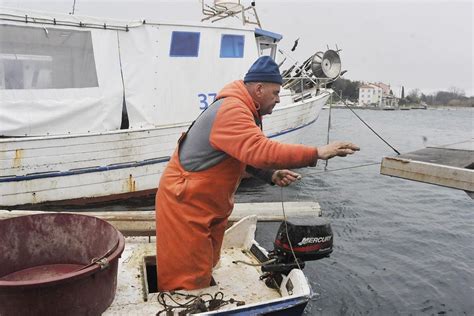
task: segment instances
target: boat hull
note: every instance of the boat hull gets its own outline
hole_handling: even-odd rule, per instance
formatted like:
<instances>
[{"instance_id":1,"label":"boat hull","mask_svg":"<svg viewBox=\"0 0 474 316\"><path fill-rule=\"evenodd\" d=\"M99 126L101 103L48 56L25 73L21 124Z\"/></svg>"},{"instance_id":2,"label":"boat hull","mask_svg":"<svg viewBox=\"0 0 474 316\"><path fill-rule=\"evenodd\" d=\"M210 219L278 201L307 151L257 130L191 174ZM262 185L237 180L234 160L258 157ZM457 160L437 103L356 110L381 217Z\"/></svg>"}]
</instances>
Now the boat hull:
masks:
<instances>
[{"instance_id":1,"label":"boat hull","mask_svg":"<svg viewBox=\"0 0 474 316\"><path fill-rule=\"evenodd\" d=\"M0 207L10 208L48 203L75 204L86 204L153 194L156 189L161 174L175 148L177 140L190 124L177 124L150 129L126 130L88 135L16 138L0 139L0 168L1 172L0 183ZM264 132L268 137L282 142L301 143L305 129L316 122L322 107L330 94L324 93L310 99L275 109L273 114L264 119Z\"/></svg>"},{"instance_id":2,"label":"boat hull","mask_svg":"<svg viewBox=\"0 0 474 316\"><path fill-rule=\"evenodd\" d=\"M307 304L309 300L309 297L297 297L299 298L289 299L281 302L264 304L259 306L255 306L240 310L236 311L224 311L212 315L233 316L263 315L270 316L298 316L302 315Z\"/></svg>"}]
</instances>

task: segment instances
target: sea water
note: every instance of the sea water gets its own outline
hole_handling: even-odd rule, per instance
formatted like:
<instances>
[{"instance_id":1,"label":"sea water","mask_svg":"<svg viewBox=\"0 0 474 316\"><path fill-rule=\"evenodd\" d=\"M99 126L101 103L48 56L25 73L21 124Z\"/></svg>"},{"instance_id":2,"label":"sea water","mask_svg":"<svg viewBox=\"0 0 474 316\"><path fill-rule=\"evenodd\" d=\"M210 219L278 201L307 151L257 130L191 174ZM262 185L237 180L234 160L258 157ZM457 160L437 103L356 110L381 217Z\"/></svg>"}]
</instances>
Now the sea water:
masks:
<instances>
[{"instance_id":1,"label":"sea water","mask_svg":"<svg viewBox=\"0 0 474 316\"><path fill-rule=\"evenodd\" d=\"M243 202L318 201L325 217L331 220L334 237L334 251L330 258L309 262L304 270L312 286L314 293L304 315L474 315L474 201L463 191L380 175L380 162L383 156L396 156L395 152L386 145L347 109L331 110L330 140L349 140L359 145L362 150L351 157L331 159L324 172L324 161L319 161L317 167L298 169L304 178L292 186L282 189L262 184L257 180L246 181L239 189L236 200ZM359 116L402 154L430 146L451 144L474 137L474 109L455 109L391 111L356 110ZM329 110L323 110L317 122L304 131L305 143L319 145L326 143ZM257 239L264 247L271 248L279 224L267 223L258 225ZM372 163L376 164L364 167L356 167ZM353 168L334 171L348 166Z\"/></svg>"}]
</instances>

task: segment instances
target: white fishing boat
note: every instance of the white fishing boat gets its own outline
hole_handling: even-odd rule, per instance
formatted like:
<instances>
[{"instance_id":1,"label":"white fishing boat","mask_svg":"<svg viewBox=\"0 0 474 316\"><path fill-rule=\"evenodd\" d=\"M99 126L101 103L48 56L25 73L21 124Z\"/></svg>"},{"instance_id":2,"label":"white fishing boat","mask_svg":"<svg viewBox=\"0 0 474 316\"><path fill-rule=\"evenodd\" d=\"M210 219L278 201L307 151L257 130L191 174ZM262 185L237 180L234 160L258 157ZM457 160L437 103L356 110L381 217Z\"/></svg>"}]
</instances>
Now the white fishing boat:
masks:
<instances>
[{"instance_id":1,"label":"white fishing boat","mask_svg":"<svg viewBox=\"0 0 474 316\"><path fill-rule=\"evenodd\" d=\"M176 145L178 137L189 125L214 99L224 84L243 77L250 65L261 55L269 55L289 69L283 72L286 78L281 93L281 102L263 122L265 135L280 141L298 143L305 129L316 121L321 109L332 91L323 87L340 76L341 66L338 51L317 52L301 65L284 59L291 57L277 47L282 35L260 29L254 6L228 5L233 1L217 1L211 5L203 5L204 21L199 25L160 23L141 20L121 21L79 16L24 11L0 8L0 207L6 208L45 203L86 203L149 194L155 191L162 171ZM235 25L236 20L235 16L241 16L239 24Z\"/></svg>"}]
</instances>

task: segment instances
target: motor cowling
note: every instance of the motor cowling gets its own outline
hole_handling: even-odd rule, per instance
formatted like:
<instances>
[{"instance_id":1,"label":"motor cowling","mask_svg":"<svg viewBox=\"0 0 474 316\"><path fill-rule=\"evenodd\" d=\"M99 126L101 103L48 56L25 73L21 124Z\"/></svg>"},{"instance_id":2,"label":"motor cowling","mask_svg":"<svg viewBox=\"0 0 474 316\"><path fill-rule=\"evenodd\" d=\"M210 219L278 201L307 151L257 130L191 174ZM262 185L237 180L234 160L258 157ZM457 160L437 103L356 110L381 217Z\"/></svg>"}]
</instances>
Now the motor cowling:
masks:
<instances>
[{"instance_id":1,"label":"motor cowling","mask_svg":"<svg viewBox=\"0 0 474 316\"><path fill-rule=\"evenodd\" d=\"M294 261L293 254L299 259L303 261L309 261L321 259L329 256L333 249L333 235L329 220L321 217L314 217L316 218L292 219L291 221L283 222L280 226L274 244L274 252L278 255L288 257Z\"/></svg>"},{"instance_id":2,"label":"motor cowling","mask_svg":"<svg viewBox=\"0 0 474 316\"><path fill-rule=\"evenodd\" d=\"M274 250L268 253L267 262L263 264L261 268L263 273L260 279L265 280L266 285L271 288L278 288L283 280L282 275L288 275L292 269L304 269L306 261L318 260L329 256L333 249L333 235L329 220L318 217L313 218L293 219L281 223L274 244Z\"/></svg>"}]
</instances>

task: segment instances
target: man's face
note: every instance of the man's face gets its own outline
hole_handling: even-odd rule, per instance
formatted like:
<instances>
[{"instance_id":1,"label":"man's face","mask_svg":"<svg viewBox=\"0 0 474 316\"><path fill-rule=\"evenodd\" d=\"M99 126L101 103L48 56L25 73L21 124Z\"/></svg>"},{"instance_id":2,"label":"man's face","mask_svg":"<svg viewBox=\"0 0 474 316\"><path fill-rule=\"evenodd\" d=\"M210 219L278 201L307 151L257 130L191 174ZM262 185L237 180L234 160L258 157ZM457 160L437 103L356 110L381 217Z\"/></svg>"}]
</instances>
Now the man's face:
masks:
<instances>
[{"instance_id":1,"label":"man's face","mask_svg":"<svg viewBox=\"0 0 474 316\"><path fill-rule=\"evenodd\" d=\"M280 102L279 94L280 90L280 84L274 83L259 83L257 90L258 101L260 105L260 115L272 114L271 113L276 104Z\"/></svg>"}]
</instances>

